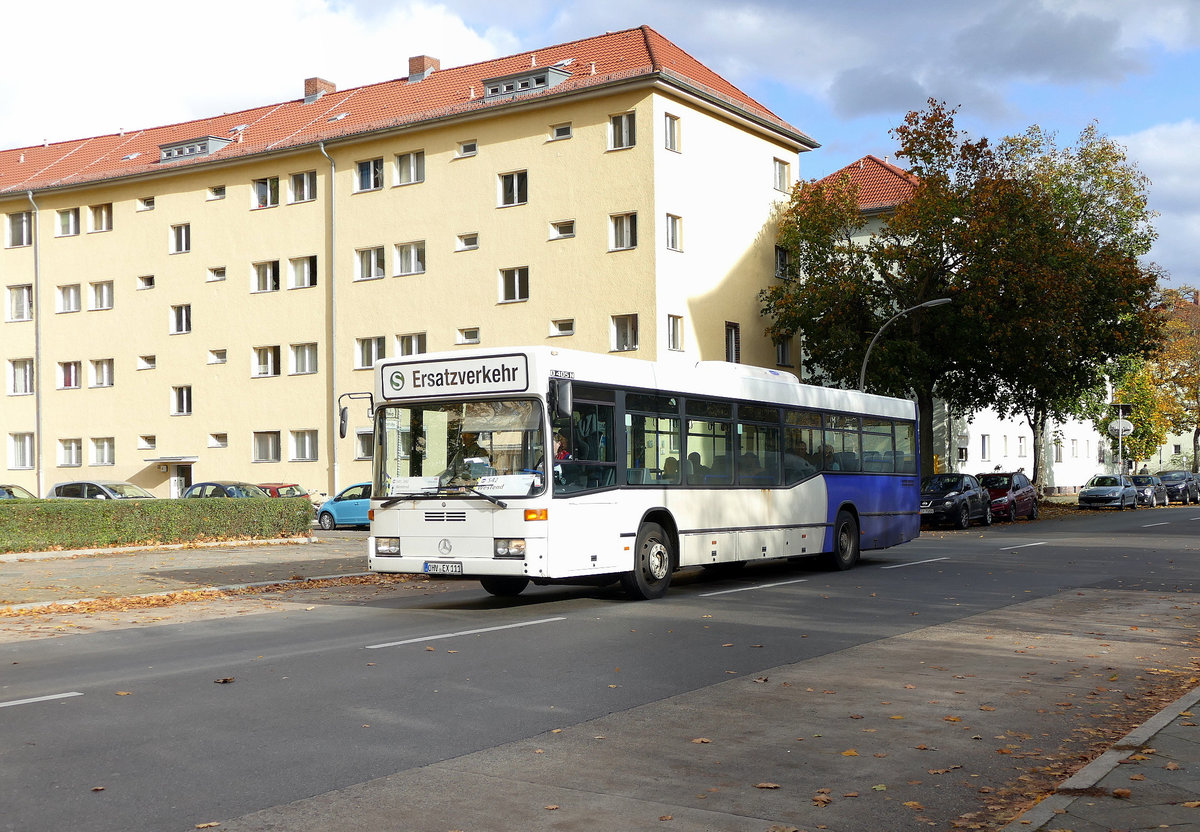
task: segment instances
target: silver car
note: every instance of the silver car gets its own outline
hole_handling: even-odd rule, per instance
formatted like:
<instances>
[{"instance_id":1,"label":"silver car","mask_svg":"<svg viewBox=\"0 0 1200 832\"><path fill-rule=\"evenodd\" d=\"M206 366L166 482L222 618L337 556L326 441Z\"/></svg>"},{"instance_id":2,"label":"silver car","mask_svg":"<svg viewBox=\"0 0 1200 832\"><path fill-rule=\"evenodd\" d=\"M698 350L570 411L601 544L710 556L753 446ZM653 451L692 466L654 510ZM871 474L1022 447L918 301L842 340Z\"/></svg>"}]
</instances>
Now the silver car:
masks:
<instances>
[{"instance_id":1,"label":"silver car","mask_svg":"<svg viewBox=\"0 0 1200 832\"><path fill-rule=\"evenodd\" d=\"M78 481L59 483L53 486L47 494L47 498L102 499L153 499L154 495L134 484L121 481L97 480L95 481Z\"/></svg>"},{"instance_id":2,"label":"silver car","mask_svg":"<svg viewBox=\"0 0 1200 832\"><path fill-rule=\"evenodd\" d=\"M1092 477L1079 492L1079 506L1085 508L1111 507L1120 510L1127 508L1136 509L1138 505L1137 491L1130 477L1122 475L1099 474Z\"/></svg>"}]
</instances>

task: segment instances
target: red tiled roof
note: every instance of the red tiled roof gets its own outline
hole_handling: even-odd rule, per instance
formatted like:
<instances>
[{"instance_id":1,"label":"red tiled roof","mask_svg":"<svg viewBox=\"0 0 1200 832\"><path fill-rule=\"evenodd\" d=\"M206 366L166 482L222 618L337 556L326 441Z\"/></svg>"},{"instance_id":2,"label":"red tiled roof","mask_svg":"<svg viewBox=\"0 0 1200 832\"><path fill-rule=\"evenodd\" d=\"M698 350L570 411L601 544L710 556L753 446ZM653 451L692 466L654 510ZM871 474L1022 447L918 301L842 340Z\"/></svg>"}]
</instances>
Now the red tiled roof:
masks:
<instances>
[{"instance_id":1,"label":"red tiled roof","mask_svg":"<svg viewBox=\"0 0 1200 832\"><path fill-rule=\"evenodd\" d=\"M869 155L823 178L820 182L833 182L847 175L853 184L857 186L860 210L867 212L894 208L910 198L918 183L917 178L900 168L873 155Z\"/></svg>"},{"instance_id":2,"label":"red tiled roof","mask_svg":"<svg viewBox=\"0 0 1200 832\"><path fill-rule=\"evenodd\" d=\"M466 66L437 70L423 80L411 84L404 78L325 94L310 104L298 99L211 118L96 137L0 151L0 194L63 187L314 144L440 118L510 105L511 98L483 101L484 80L568 61L569 78L554 87L514 99L543 98L633 80L657 77L705 97L779 132L807 148L819 145L649 27L643 26ZM210 135L235 141L208 156L160 162L160 146ZM329 120L345 112L340 121Z\"/></svg>"}]
</instances>

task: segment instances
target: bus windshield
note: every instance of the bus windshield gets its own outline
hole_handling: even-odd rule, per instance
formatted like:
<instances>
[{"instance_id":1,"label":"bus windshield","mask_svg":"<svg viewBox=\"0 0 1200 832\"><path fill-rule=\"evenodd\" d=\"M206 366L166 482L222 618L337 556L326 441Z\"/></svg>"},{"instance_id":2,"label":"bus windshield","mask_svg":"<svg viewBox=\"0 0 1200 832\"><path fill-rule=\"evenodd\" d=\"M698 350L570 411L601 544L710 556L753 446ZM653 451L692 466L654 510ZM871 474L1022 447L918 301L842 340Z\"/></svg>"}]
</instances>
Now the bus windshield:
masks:
<instances>
[{"instance_id":1,"label":"bus windshield","mask_svg":"<svg viewBox=\"0 0 1200 832\"><path fill-rule=\"evenodd\" d=\"M380 408L376 420L376 452L375 495L382 497L398 497L476 493L491 498L533 496L545 490L545 446L542 405L534 399L511 400L463 400L406 405L387 405Z\"/></svg>"}]
</instances>

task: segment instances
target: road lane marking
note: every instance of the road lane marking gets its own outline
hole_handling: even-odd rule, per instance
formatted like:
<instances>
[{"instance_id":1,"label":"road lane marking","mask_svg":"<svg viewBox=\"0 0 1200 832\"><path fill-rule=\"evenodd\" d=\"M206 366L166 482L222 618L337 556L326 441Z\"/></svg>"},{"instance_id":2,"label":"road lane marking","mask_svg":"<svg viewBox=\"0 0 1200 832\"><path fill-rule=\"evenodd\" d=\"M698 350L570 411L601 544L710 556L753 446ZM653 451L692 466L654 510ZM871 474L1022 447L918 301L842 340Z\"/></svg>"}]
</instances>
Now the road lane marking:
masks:
<instances>
[{"instance_id":1,"label":"road lane marking","mask_svg":"<svg viewBox=\"0 0 1200 832\"><path fill-rule=\"evenodd\" d=\"M58 694L30 698L5 702L0 702L0 708L13 706L74 697L83 695L83 692L67 692Z\"/></svg>"},{"instance_id":2,"label":"road lane marking","mask_svg":"<svg viewBox=\"0 0 1200 832\"><path fill-rule=\"evenodd\" d=\"M1144 524L1141 528L1148 528L1152 527L1157 526L1169 525L1169 522L1164 521L1164 522L1153 523L1149 524Z\"/></svg>"},{"instance_id":3,"label":"road lane marking","mask_svg":"<svg viewBox=\"0 0 1200 832\"><path fill-rule=\"evenodd\" d=\"M706 597L769 588L807 582L808 579L797 579L794 580L736 588L732 589L702 593L697 597Z\"/></svg>"},{"instance_id":4,"label":"road lane marking","mask_svg":"<svg viewBox=\"0 0 1200 832\"><path fill-rule=\"evenodd\" d=\"M1013 550L1023 548L1037 546L1046 545L1046 542L1037 542L1006 547L1001 547L1001 551L1009 550Z\"/></svg>"},{"instance_id":5,"label":"road lane marking","mask_svg":"<svg viewBox=\"0 0 1200 832\"><path fill-rule=\"evenodd\" d=\"M392 642L372 645L367 645L365 649L377 649L458 637L512 629L543 624L566 620L565 617L555 617L492 627L432 635Z\"/></svg>"},{"instance_id":6,"label":"road lane marking","mask_svg":"<svg viewBox=\"0 0 1200 832\"><path fill-rule=\"evenodd\" d=\"M907 563L897 564L881 567L881 569L892 569L924 564L948 560L948 557L940 557L931 559Z\"/></svg>"}]
</instances>

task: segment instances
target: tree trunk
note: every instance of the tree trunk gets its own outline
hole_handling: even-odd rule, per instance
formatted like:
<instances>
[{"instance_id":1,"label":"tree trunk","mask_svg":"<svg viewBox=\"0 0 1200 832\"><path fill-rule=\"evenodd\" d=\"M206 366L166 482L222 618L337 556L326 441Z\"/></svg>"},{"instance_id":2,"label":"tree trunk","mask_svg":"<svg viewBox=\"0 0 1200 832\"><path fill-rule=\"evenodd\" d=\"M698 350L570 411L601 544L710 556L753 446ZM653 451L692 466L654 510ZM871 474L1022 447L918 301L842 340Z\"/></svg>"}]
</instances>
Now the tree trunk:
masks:
<instances>
[{"instance_id":1,"label":"tree trunk","mask_svg":"<svg viewBox=\"0 0 1200 832\"><path fill-rule=\"evenodd\" d=\"M933 422L934 399L931 391L917 391L916 396L918 408L918 415L920 462L920 471L922 477L928 476L934 473Z\"/></svg>"},{"instance_id":2,"label":"tree trunk","mask_svg":"<svg viewBox=\"0 0 1200 832\"><path fill-rule=\"evenodd\" d=\"M1193 455L1191 468L1193 473L1200 471L1200 442L1200 424L1194 428L1193 437Z\"/></svg>"},{"instance_id":3,"label":"tree trunk","mask_svg":"<svg viewBox=\"0 0 1200 832\"><path fill-rule=\"evenodd\" d=\"M1047 417L1045 411L1035 405L1032 411L1027 411L1026 416L1033 435L1032 443L1033 447L1033 464L1030 479L1037 487L1039 495L1043 495L1044 487L1044 460L1043 447Z\"/></svg>"}]
</instances>

